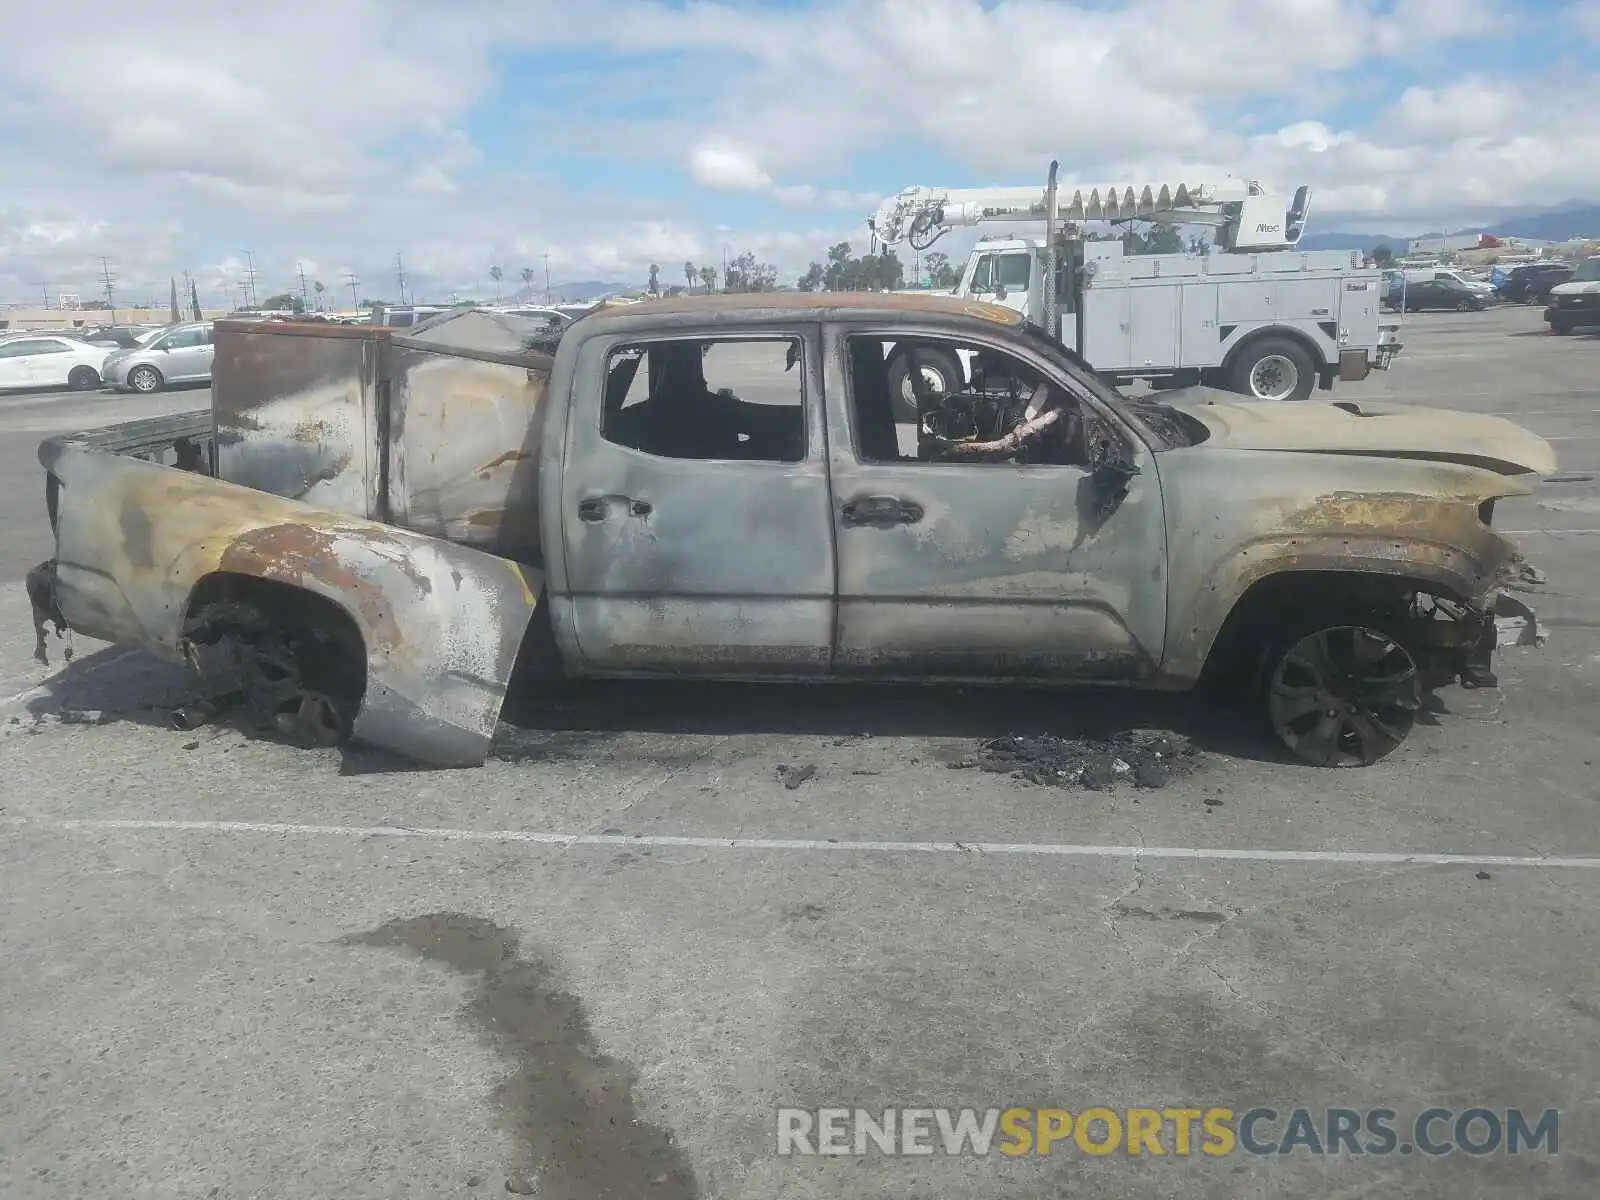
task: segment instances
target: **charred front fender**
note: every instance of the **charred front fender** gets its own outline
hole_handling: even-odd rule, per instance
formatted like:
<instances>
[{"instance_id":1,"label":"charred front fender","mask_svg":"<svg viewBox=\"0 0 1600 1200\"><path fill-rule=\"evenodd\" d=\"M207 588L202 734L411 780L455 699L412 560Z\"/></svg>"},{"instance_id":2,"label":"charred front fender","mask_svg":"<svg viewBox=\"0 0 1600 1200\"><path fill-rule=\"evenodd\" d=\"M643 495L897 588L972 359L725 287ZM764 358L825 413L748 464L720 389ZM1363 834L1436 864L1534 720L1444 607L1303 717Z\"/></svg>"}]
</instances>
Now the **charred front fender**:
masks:
<instances>
[{"instance_id":1,"label":"charred front fender","mask_svg":"<svg viewBox=\"0 0 1600 1200\"><path fill-rule=\"evenodd\" d=\"M190 473L68 445L56 449L49 467L60 482L55 598L68 625L87 635L179 657L193 594L202 582L220 575L272 581L318 595L348 613L362 636L368 683L352 730L357 738L421 762L452 766L480 764L487 752L521 641L532 617L541 582L529 569L485 553Z\"/></svg>"},{"instance_id":2,"label":"charred front fender","mask_svg":"<svg viewBox=\"0 0 1600 1200\"><path fill-rule=\"evenodd\" d=\"M1470 471L1469 486L1412 492L1330 490L1298 501L1281 497L1231 511L1236 527L1225 531L1214 519L1211 538L1185 543L1186 557L1175 567L1167 656L1161 672L1169 684L1191 683L1200 677L1214 642L1234 608L1256 583L1275 575L1328 572L1376 582L1391 580L1458 602L1475 611L1492 609L1496 591L1512 578L1523 561L1516 545L1490 527L1484 502L1499 496L1526 493L1527 486L1483 471ZM1430 468L1440 484L1443 467ZM1331 593L1325 599L1336 604L1342 597ZM1351 595L1370 590L1364 584Z\"/></svg>"}]
</instances>

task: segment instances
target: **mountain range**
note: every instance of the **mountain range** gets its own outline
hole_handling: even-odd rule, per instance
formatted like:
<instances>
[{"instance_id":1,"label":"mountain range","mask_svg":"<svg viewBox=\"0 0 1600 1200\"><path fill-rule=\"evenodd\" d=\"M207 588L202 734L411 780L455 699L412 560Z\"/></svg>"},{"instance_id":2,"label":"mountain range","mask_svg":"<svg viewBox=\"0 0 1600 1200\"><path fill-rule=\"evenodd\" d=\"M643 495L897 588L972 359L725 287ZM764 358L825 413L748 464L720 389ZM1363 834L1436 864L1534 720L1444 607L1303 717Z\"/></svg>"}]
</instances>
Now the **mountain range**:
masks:
<instances>
[{"instance_id":1,"label":"mountain range","mask_svg":"<svg viewBox=\"0 0 1600 1200\"><path fill-rule=\"evenodd\" d=\"M1482 233L1505 237L1520 237L1536 240L1561 241L1576 237L1600 237L1600 204L1590 204L1556 211L1510 217L1493 224L1450 231L1416 235L1398 236L1333 231L1306 235L1297 245L1300 250L1369 250L1382 243L1399 252L1416 238Z\"/></svg>"}]
</instances>

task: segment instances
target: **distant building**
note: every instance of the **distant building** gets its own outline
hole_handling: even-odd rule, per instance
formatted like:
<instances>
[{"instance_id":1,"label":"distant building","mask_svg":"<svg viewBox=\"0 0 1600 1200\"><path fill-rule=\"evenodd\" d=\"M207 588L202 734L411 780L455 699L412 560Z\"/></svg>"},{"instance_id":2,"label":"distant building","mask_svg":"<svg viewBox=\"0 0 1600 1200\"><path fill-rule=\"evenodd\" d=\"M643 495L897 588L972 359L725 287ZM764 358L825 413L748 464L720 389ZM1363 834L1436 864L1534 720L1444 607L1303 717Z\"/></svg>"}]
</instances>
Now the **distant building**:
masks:
<instances>
[{"instance_id":1,"label":"distant building","mask_svg":"<svg viewBox=\"0 0 1600 1200\"><path fill-rule=\"evenodd\" d=\"M1408 253L1416 255L1437 255L1490 250L1537 251L1552 245L1547 241L1507 236L1503 237L1480 232L1415 239L1408 244Z\"/></svg>"}]
</instances>

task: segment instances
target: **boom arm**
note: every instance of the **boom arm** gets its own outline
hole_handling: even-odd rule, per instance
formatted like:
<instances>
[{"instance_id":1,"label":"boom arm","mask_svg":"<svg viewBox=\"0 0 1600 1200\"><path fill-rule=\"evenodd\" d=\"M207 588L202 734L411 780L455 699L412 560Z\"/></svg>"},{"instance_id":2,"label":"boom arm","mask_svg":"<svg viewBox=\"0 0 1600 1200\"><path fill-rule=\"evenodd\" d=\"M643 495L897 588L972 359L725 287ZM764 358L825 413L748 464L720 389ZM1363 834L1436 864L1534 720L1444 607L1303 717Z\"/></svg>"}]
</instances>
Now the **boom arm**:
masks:
<instances>
[{"instance_id":1,"label":"boom arm","mask_svg":"<svg viewBox=\"0 0 1600 1200\"><path fill-rule=\"evenodd\" d=\"M1172 224L1202 224L1218 227L1217 243L1232 251L1283 250L1299 242L1310 200L1310 187L1298 187L1291 201L1268 194L1260 182L1229 178L1215 184L1173 182L1100 186L1058 185L1058 218L1064 221L1147 219ZM952 228L994 221L1044 221L1046 214L1046 189L1039 187L956 189L910 187L884 201L869 224L875 236L887 246L908 240L914 249L926 249Z\"/></svg>"}]
</instances>

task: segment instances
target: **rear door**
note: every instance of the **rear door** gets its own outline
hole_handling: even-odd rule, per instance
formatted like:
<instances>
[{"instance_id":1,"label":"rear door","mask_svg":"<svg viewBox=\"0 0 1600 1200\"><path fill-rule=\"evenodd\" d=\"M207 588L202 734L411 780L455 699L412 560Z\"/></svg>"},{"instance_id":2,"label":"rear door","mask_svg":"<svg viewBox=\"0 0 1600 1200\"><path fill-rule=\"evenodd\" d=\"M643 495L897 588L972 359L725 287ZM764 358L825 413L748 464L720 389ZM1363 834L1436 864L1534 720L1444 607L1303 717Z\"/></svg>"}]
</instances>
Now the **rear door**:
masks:
<instances>
[{"instance_id":1,"label":"rear door","mask_svg":"<svg viewBox=\"0 0 1600 1200\"><path fill-rule=\"evenodd\" d=\"M667 338L635 339L621 333L586 340L575 364L560 497L565 567L556 614L558 638L569 634L586 669L606 673L818 675L830 667L835 572L815 327L798 326L758 335L729 335L712 327Z\"/></svg>"},{"instance_id":2,"label":"rear door","mask_svg":"<svg viewBox=\"0 0 1600 1200\"><path fill-rule=\"evenodd\" d=\"M0 343L0 389L22 389L36 386L36 373L39 368L35 358L42 339L16 339Z\"/></svg>"}]
</instances>

